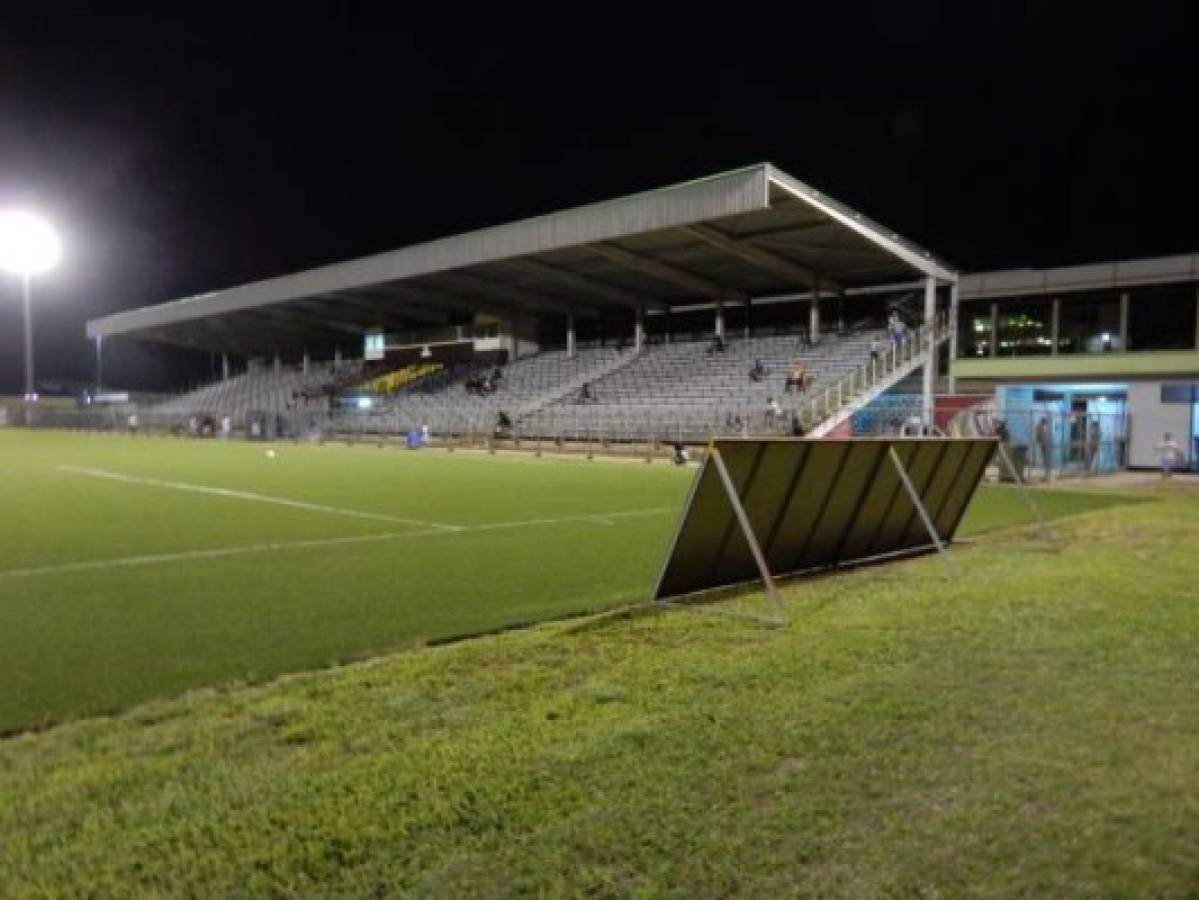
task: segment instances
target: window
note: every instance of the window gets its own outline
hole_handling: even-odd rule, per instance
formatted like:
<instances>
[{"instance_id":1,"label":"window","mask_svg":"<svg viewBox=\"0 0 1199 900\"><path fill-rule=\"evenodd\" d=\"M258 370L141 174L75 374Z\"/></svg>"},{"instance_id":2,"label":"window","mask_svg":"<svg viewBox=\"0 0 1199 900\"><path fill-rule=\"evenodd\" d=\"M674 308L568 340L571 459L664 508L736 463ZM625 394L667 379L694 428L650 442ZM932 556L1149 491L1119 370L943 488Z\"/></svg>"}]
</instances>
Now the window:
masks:
<instances>
[{"instance_id":1,"label":"window","mask_svg":"<svg viewBox=\"0 0 1199 900\"><path fill-rule=\"evenodd\" d=\"M1059 353L1096 353L1122 350L1120 339L1120 298L1118 293L1103 292L1063 297L1061 305L1058 346Z\"/></svg>"},{"instance_id":2,"label":"window","mask_svg":"<svg viewBox=\"0 0 1199 900\"><path fill-rule=\"evenodd\" d=\"M996 352L998 356L1048 355L1052 350L1051 327L1052 303L1049 299L1015 302L1000 302L998 308L997 347Z\"/></svg>"},{"instance_id":3,"label":"window","mask_svg":"<svg viewBox=\"0 0 1199 900\"><path fill-rule=\"evenodd\" d=\"M1162 384L1161 389L1161 404L1190 404L1194 402L1199 402L1199 385L1189 384Z\"/></svg>"},{"instance_id":4,"label":"window","mask_svg":"<svg viewBox=\"0 0 1199 900\"><path fill-rule=\"evenodd\" d=\"M986 357L991 354L991 303L987 302L978 302L962 303L959 310L958 333L958 357L963 358Z\"/></svg>"},{"instance_id":5,"label":"window","mask_svg":"<svg viewBox=\"0 0 1199 900\"><path fill-rule=\"evenodd\" d=\"M1143 350L1195 349L1196 331L1196 286L1192 284L1135 288L1130 293L1129 320L1129 350Z\"/></svg>"}]
</instances>

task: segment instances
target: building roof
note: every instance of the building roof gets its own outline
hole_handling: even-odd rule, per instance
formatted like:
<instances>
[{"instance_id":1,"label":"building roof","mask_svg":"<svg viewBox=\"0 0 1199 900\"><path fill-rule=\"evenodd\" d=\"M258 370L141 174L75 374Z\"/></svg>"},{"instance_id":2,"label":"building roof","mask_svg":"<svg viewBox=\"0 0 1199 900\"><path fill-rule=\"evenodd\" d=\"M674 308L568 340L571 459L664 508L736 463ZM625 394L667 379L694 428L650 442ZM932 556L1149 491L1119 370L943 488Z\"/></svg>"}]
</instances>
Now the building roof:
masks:
<instances>
[{"instance_id":1,"label":"building roof","mask_svg":"<svg viewBox=\"0 0 1199 900\"><path fill-rule=\"evenodd\" d=\"M1013 269L962 275L959 282L961 299L1000 299L1014 297L1122 288L1149 285L1199 281L1199 254L1183 254L1172 256L1040 269L1031 268Z\"/></svg>"},{"instance_id":2,"label":"building roof","mask_svg":"<svg viewBox=\"0 0 1199 900\"><path fill-rule=\"evenodd\" d=\"M771 165L763 163L692 181L183 299L121 312L87 322L88 338L126 336L236 353L258 353L294 347L356 346L365 332L381 329L391 331L439 325L468 314L599 317L630 316L636 308L664 309L701 300L733 302L787 292L860 288L931 276L943 282L956 281L957 273L923 249Z\"/></svg>"}]
</instances>

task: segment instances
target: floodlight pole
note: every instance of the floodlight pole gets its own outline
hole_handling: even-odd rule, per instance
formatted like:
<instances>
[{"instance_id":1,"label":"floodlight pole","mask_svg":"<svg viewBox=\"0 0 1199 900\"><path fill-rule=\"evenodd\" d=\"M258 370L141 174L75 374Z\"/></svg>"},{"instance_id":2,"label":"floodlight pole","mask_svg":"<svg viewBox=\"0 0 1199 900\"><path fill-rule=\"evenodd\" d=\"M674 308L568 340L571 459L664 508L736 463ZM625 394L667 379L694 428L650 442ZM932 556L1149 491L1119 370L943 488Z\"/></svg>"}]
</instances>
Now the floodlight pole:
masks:
<instances>
[{"instance_id":1,"label":"floodlight pole","mask_svg":"<svg viewBox=\"0 0 1199 900\"><path fill-rule=\"evenodd\" d=\"M945 543L940 537L931 518L895 449L893 444L888 451L892 462L911 501L923 523L941 559L950 573L957 574Z\"/></svg>"},{"instance_id":2,"label":"floodlight pole","mask_svg":"<svg viewBox=\"0 0 1199 900\"><path fill-rule=\"evenodd\" d=\"M22 276L23 293L24 337L25 389L25 398L28 402L34 399L34 352L32 336L31 275L26 271Z\"/></svg>"}]
</instances>

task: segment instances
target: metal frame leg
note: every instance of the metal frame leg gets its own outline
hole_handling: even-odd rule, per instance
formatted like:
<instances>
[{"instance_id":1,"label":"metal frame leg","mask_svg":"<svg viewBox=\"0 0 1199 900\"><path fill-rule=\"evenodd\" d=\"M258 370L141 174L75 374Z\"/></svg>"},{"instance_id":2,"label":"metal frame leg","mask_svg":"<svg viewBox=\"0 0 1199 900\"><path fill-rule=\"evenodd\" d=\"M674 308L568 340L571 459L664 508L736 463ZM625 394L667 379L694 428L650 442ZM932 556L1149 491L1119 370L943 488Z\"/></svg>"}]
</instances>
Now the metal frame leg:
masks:
<instances>
[{"instance_id":1,"label":"metal frame leg","mask_svg":"<svg viewBox=\"0 0 1199 900\"><path fill-rule=\"evenodd\" d=\"M779 621L773 624L787 624L789 619L772 575L769 570L766 560L749 521L729 472L717 447L712 447L710 453L738 522L756 563L765 586L766 593L778 611Z\"/></svg>"},{"instance_id":2,"label":"metal frame leg","mask_svg":"<svg viewBox=\"0 0 1199 900\"><path fill-rule=\"evenodd\" d=\"M908 495L923 523L929 535L948 574L956 574L956 568L948 551L948 546L940 537L930 516L913 484L896 451L893 444L889 449L889 456Z\"/></svg>"},{"instance_id":3,"label":"metal frame leg","mask_svg":"<svg viewBox=\"0 0 1199 900\"><path fill-rule=\"evenodd\" d=\"M1033 498L1032 493L1027 484L1019 473L1002 443L997 443L997 454L1011 476L1038 524L1038 530L1043 541L1054 545L1057 541L1057 535L1050 527L1047 520L1039 506Z\"/></svg>"}]
</instances>

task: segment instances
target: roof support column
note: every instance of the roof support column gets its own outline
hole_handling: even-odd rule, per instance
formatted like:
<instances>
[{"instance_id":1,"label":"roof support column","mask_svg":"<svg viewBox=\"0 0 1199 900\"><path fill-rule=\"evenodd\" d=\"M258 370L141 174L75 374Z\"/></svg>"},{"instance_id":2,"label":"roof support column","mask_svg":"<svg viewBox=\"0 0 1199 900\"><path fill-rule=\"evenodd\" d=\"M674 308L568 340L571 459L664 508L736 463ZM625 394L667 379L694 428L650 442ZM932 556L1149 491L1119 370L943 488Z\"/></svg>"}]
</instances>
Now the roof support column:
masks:
<instances>
[{"instance_id":1,"label":"roof support column","mask_svg":"<svg viewBox=\"0 0 1199 900\"><path fill-rule=\"evenodd\" d=\"M634 352L641 352L644 342L644 309L639 307L636 311L636 315L634 327Z\"/></svg>"},{"instance_id":2,"label":"roof support column","mask_svg":"<svg viewBox=\"0 0 1199 900\"><path fill-rule=\"evenodd\" d=\"M1061 299L1055 297L1051 302L1051 355L1056 356L1059 352L1060 328Z\"/></svg>"},{"instance_id":3,"label":"roof support column","mask_svg":"<svg viewBox=\"0 0 1199 900\"><path fill-rule=\"evenodd\" d=\"M809 307L809 332L808 339L810 344L815 344L819 342L821 329L820 288L820 284L817 280L813 286L811 299Z\"/></svg>"},{"instance_id":4,"label":"roof support column","mask_svg":"<svg viewBox=\"0 0 1199 900\"><path fill-rule=\"evenodd\" d=\"M1129 308L1130 300L1129 293L1126 291L1120 294L1119 344L1117 349L1122 352L1128 350L1128 342Z\"/></svg>"},{"instance_id":5,"label":"roof support column","mask_svg":"<svg viewBox=\"0 0 1199 900\"><path fill-rule=\"evenodd\" d=\"M998 355L998 303L992 302L990 306L990 349L989 356L993 358Z\"/></svg>"},{"instance_id":6,"label":"roof support column","mask_svg":"<svg viewBox=\"0 0 1199 900\"><path fill-rule=\"evenodd\" d=\"M714 335L723 339L725 336L725 326L723 302L718 300L715 305L714 331Z\"/></svg>"},{"instance_id":7,"label":"roof support column","mask_svg":"<svg viewBox=\"0 0 1199 900\"><path fill-rule=\"evenodd\" d=\"M949 394L956 394L956 378L954 374L954 367L958 353L958 324L960 308L960 291L958 282L954 281L950 286L949 336L948 389Z\"/></svg>"},{"instance_id":8,"label":"roof support column","mask_svg":"<svg viewBox=\"0 0 1199 900\"><path fill-rule=\"evenodd\" d=\"M341 350L340 345L335 346L334 355L334 364L336 368L340 369L342 362L342 354Z\"/></svg>"},{"instance_id":9,"label":"roof support column","mask_svg":"<svg viewBox=\"0 0 1199 900\"><path fill-rule=\"evenodd\" d=\"M302 362L302 372L307 375L309 371L309 364L310 360L309 355L307 348L303 349Z\"/></svg>"},{"instance_id":10,"label":"roof support column","mask_svg":"<svg viewBox=\"0 0 1199 900\"><path fill-rule=\"evenodd\" d=\"M576 328L574 314L568 314L567 319L566 345L568 358L574 358L576 355Z\"/></svg>"},{"instance_id":11,"label":"roof support column","mask_svg":"<svg viewBox=\"0 0 1199 900\"><path fill-rule=\"evenodd\" d=\"M275 373L279 373L282 367L280 351L276 350L274 354L273 363L273 368Z\"/></svg>"},{"instance_id":12,"label":"roof support column","mask_svg":"<svg viewBox=\"0 0 1199 900\"><path fill-rule=\"evenodd\" d=\"M924 323L928 337L927 358L923 367L922 394L922 406L924 426L931 426L934 421L934 380L938 355L934 335L936 312L936 279L932 276L927 276L924 281Z\"/></svg>"},{"instance_id":13,"label":"roof support column","mask_svg":"<svg viewBox=\"0 0 1199 900\"><path fill-rule=\"evenodd\" d=\"M745 301L744 337L747 341L751 335L752 297L747 297Z\"/></svg>"},{"instance_id":14,"label":"roof support column","mask_svg":"<svg viewBox=\"0 0 1199 900\"><path fill-rule=\"evenodd\" d=\"M1196 288L1196 324L1195 343L1194 345L1195 349L1199 349L1199 287Z\"/></svg>"},{"instance_id":15,"label":"roof support column","mask_svg":"<svg viewBox=\"0 0 1199 900\"><path fill-rule=\"evenodd\" d=\"M95 386L97 394L102 391L103 377L103 353L102 349L103 343L103 335L97 335L95 339Z\"/></svg>"},{"instance_id":16,"label":"roof support column","mask_svg":"<svg viewBox=\"0 0 1199 900\"><path fill-rule=\"evenodd\" d=\"M221 356L222 364L222 380L227 381L230 376L230 370L228 354L223 352Z\"/></svg>"}]
</instances>

